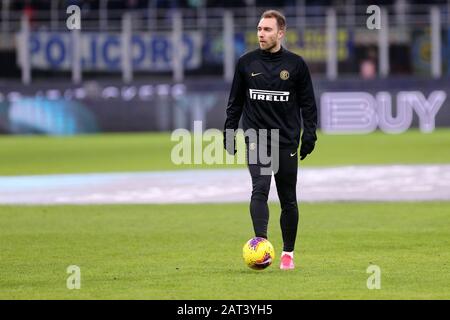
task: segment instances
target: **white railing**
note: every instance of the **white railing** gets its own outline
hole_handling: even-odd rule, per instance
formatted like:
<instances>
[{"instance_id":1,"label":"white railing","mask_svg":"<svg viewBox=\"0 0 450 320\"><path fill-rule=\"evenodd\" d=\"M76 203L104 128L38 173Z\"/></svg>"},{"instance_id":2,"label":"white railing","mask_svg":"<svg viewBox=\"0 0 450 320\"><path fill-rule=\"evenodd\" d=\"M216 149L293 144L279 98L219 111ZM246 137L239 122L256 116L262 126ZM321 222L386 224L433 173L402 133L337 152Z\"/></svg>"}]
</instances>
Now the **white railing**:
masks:
<instances>
[{"instance_id":1,"label":"white railing","mask_svg":"<svg viewBox=\"0 0 450 320\"><path fill-rule=\"evenodd\" d=\"M130 82L133 78L133 70L131 60L130 39L132 32L147 31L172 31L175 57L172 63L174 82L182 82L185 76L182 62L180 42L182 31L195 30L214 30L223 35L226 44L230 44L236 30L248 30L255 29L260 15L265 8L246 7L221 9L213 8L205 8L174 10L161 9L150 7L138 10L107 10L108 0L100 1L102 10L82 12L82 31L122 32L122 73L124 82ZM381 11L382 28L376 31L378 39L378 55L379 75L386 78L390 73L389 48L389 30L393 27L429 27L431 31L431 68L430 73L435 79L442 76L441 31L443 24L450 28L450 0L445 6L414 6L403 12L394 7L384 7ZM304 1L299 1L299 5L292 8L280 8L286 15L289 29L300 30L305 26L323 28L327 35L327 47L326 74L329 79L336 79L339 74L338 66L336 33L339 26L351 29L365 27L368 18L367 7L351 5L337 8L304 6ZM29 62L29 46L26 40L32 30L66 31L66 11L60 7L61 2L54 1L50 11L36 11L31 22L25 19L22 12L8 10L8 0L3 0L1 31L3 37L11 36L20 31L22 41L18 42L19 61L22 71L22 81L28 84L31 80L31 66ZM223 72L225 80L231 81L234 70L234 48L230 45L224 45ZM76 44L73 48L72 71L73 82L81 82L82 76L79 53ZM79 41L79 33L74 32L73 42Z\"/></svg>"}]
</instances>

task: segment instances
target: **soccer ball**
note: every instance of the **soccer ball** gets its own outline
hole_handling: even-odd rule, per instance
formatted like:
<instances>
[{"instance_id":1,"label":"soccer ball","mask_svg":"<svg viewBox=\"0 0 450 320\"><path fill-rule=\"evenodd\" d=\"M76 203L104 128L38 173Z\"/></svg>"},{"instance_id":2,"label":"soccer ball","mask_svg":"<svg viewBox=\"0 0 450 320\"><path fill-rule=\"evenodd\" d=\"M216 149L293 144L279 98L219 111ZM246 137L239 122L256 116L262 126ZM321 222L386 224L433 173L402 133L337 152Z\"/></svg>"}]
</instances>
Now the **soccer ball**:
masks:
<instances>
[{"instance_id":1,"label":"soccer ball","mask_svg":"<svg viewBox=\"0 0 450 320\"><path fill-rule=\"evenodd\" d=\"M243 250L243 257L246 265L252 269L257 270L261 270L266 268L272 264L275 255L273 245L266 239L259 237L254 237L245 243Z\"/></svg>"}]
</instances>

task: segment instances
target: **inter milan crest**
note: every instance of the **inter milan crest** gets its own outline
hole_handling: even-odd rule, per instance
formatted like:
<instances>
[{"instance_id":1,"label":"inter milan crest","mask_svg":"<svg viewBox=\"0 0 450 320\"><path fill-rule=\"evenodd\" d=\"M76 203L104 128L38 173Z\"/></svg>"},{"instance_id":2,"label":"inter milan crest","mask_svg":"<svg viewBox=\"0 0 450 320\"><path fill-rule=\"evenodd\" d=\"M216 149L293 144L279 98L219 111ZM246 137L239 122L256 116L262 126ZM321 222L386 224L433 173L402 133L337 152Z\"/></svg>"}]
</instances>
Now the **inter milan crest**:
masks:
<instances>
[{"instance_id":1,"label":"inter milan crest","mask_svg":"<svg viewBox=\"0 0 450 320\"><path fill-rule=\"evenodd\" d=\"M287 80L289 77L289 72L286 70L282 70L280 73L280 78L283 80Z\"/></svg>"}]
</instances>

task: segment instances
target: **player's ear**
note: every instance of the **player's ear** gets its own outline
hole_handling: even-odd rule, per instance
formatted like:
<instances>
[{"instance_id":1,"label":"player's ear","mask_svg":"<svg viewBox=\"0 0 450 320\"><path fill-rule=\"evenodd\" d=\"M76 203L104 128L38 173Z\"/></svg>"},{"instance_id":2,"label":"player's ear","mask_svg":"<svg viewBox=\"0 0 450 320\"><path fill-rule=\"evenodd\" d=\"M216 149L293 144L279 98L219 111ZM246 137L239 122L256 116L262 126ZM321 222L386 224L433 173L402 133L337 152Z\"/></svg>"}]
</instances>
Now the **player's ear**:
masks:
<instances>
[{"instance_id":1,"label":"player's ear","mask_svg":"<svg viewBox=\"0 0 450 320\"><path fill-rule=\"evenodd\" d=\"M278 34L278 39L282 40L281 39L285 36L285 30L283 29L279 29Z\"/></svg>"}]
</instances>

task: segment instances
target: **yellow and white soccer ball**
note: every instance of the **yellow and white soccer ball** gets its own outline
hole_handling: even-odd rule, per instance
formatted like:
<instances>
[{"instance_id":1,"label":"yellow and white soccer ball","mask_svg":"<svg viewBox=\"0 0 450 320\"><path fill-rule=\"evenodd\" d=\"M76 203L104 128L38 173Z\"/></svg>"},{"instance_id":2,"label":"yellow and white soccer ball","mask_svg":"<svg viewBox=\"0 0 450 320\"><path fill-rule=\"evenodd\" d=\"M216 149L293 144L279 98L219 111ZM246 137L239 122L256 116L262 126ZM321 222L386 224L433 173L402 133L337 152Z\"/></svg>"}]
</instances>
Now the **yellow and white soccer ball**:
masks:
<instances>
[{"instance_id":1,"label":"yellow and white soccer ball","mask_svg":"<svg viewBox=\"0 0 450 320\"><path fill-rule=\"evenodd\" d=\"M262 270L266 268L271 265L274 259L275 255L273 246L267 239L259 237L254 237L246 242L243 248L243 257L246 265L252 269L257 270Z\"/></svg>"}]
</instances>

